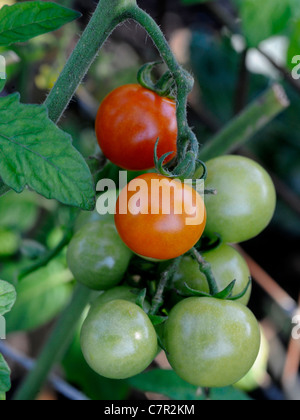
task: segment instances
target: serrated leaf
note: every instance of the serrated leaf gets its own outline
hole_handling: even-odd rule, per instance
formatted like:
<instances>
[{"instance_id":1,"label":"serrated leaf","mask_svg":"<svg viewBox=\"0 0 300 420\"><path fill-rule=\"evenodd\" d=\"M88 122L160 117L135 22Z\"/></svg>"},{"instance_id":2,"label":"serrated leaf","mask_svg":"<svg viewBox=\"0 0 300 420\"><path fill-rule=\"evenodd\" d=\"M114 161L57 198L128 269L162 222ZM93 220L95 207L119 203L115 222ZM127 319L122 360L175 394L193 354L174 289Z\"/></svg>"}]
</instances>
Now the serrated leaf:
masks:
<instances>
[{"instance_id":1,"label":"serrated leaf","mask_svg":"<svg viewBox=\"0 0 300 420\"><path fill-rule=\"evenodd\" d=\"M20 103L18 93L0 99L0 176L5 184L20 194L26 186L28 186L48 199L55 199L64 204L88 210L93 209L95 204L95 195L92 177L86 162L77 150L73 147L71 137L60 129L48 118L47 109L44 105L25 105Z\"/></svg>"},{"instance_id":2,"label":"serrated leaf","mask_svg":"<svg viewBox=\"0 0 300 420\"><path fill-rule=\"evenodd\" d=\"M10 284L4 281L0 280L0 315L3 315L10 311L14 304L16 299L16 292L14 287Z\"/></svg>"},{"instance_id":3,"label":"serrated leaf","mask_svg":"<svg viewBox=\"0 0 300 420\"><path fill-rule=\"evenodd\" d=\"M11 6L5 6L0 9L0 46L7 46L17 42L24 42L32 38L58 29L65 24L74 20L81 16L81 14L52 2L34 1L30 1L28 2L18 3Z\"/></svg>"},{"instance_id":4,"label":"serrated leaf","mask_svg":"<svg viewBox=\"0 0 300 420\"><path fill-rule=\"evenodd\" d=\"M9 390L11 386L10 377L10 370L7 364L2 355L1 353L0 356L0 400L5 400L5 393Z\"/></svg>"},{"instance_id":5,"label":"serrated leaf","mask_svg":"<svg viewBox=\"0 0 300 420\"><path fill-rule=\"evenodd\" d=\"M155 369L136 376L127 380L131 386L144 392L152 392L162 394L174 400L205 400L206 398L201 388L189 384L179 377L174 371L170 370ZM226 388L212 389L211 388L209 400L249 400L249 397L245 394L231 387Z\"/></svg>"}]
</instances>

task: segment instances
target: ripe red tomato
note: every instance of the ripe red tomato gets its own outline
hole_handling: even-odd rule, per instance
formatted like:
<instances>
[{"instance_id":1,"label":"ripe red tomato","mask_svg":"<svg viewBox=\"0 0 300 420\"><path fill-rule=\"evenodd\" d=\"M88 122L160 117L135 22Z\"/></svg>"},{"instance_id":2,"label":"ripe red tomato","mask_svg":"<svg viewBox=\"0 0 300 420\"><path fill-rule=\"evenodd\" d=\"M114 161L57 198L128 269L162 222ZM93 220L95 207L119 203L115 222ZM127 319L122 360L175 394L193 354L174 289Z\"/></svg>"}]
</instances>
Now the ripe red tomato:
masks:
<instances>
[{"instance_id":1,"label":"ripe red tomato","mask_svg":"<svg viewBox=\"0 0 300 420\"><path fill-rule=\"evenodd\" d=\"M158 150L158 158L169 152L175 152L165 160L165 164L175 157L177 149L177 132L176 105L175 101L160 96L154 92L143 87L137 84L131 84L117 88L106 97L100 106L96 121L96 133L100 147L106 157L116 165L128 170L145 170L154 168L154 149L156 141L159 137Z\"/></svg>"},{"instance_id":2,"label":"ripe red tomato","mask_svg":"<svg viewBox=\"0 0 300 420\"><path fill-rule=\"evenodd\" d=\"M141 256L161 260L166 260L178 257L191 249L198 241L203 233L206 222L206 212L203 198L190 186L184 184L177 180L172 180L172 187L170 187L171 180L161 175L150 173L139 176L131 181L121 193L117 202L115 220L117 229L122 239L130 249ZM150 187L156 185L156 188Z\"/></svg>"}]
</instances>

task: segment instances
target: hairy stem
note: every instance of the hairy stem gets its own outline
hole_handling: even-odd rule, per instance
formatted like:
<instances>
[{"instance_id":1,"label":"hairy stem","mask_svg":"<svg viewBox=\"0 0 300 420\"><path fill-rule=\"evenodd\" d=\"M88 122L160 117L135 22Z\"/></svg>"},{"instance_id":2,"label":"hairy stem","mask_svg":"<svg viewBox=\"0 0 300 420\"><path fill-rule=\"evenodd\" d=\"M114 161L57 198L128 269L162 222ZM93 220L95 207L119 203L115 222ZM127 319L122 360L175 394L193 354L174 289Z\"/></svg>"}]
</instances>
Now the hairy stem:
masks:
<instances>
[{"instance_id":1,"label":"hairy stem","mask_svg":"<svg viewBox=\"0 0 300 420\"><path fill-rule=\"evenodd\" d=\"M56 247L48 252L44 255L37 261L30 266L24 269L20 272L18 276L18 280L20 281L30 274L39 269L46 266L53 259L60 254L63 249L67 246L72 238L73 234L73 229L69 229Z\"/></svg>"},{"instance_id":2,"label":"hairy stem","mask_svg":"<svg viewBox=\"0 0 300 420\"><path fill-rule=\"evenodd\" d=\"M156 293L152 301L152 306L150 311L150 315L155 315L158 311L162 305L164 301L164 298L163 300L165 290L168 285L169 281L171 280L175 273L178 267L181 260L180 256L179 258L176 258L162 274L157 288Z\"/></svg>"},{"instance_id":3,"label":"hairy stem","mask_svg":"<svg viewBox=\"0 0 300 420\"><path fill-rule=\"evenodd\" d=\"M97 55L100 49L113 30L118 24L127 19L127 7L135 5L135 1L131 0L100 0L98 5L86 29L82 35L61 74L46 100L45 103L48 108L50 120L58 122L83 79Z\"/></svg>"},{"instance_id":4,"label":"hairy stem","mask_svg":"<svg viewBox=\"0 0 300 420\"><path fill-rule=\"evenodd\" d=\"M187 97L193 88L194 80L192 76L180 66L171 50L169 45L157 23L145 12L138 7L134 7L129 10L129 16L142 26L147 32L153 41L163 59L171 72L177 87L177 111L178 133L178 142L177 146L179 163L183 162L188 147L190 147L196 159L198 155L199 145L196 136L188 125L187 116Z\"/></svg>"}]
</instances>

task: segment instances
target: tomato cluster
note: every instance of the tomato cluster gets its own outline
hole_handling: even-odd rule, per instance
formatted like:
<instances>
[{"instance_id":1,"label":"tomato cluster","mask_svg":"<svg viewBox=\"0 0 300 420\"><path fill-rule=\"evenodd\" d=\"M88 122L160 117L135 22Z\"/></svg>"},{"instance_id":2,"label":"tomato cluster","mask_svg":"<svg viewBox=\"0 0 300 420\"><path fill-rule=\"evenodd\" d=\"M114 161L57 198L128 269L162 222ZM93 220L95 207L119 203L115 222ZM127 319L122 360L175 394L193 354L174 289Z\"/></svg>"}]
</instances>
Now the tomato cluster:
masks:
<instances>
[{"instance_id":1,"label":"tomato cluster","mask_svg":"<svg viewBox=\"0 0 300 420\"><path fill-rule=\"evenodd\" d=\"M94 290L103 291L93 303L82 328L81 343L83 353L90 366L99 374L114 379L122 379L138 374L149 366L161 348L165 350L170 363L179 376L194 385L204 387L221 387L233 384L245 376L256 360L260 344L260 330L255 317L247 307L251 292L249 285L250 272L246 262L232 244L251 239L262 231L269 223L275 210L276 196L271 178L261 166L249 159L231 155L216 158L206 162L208 173L205 188L217 190L217 195L208 195L205 199L189 184L155 173L145 173L134 179L120 193L116 206L115 218L99 216L81 216L67 254L69 266L76 280ZM99 109L96 124L96 132L101 150L114 164L129 170L146 170L154 168L154 147L159 137L158 158L172 151L165 164L175 157L177 136L176 106L174 102L138 85L128 85L115 90L103 102ZM180 261L167 289L163 305L165 320L157 314L147 300L156 296L153 287L145 288L146 300L141 299L143 290L138 281L137 289L128 283L129 269L141 257L147 267L158 266L157 272L168 265L167 261L179 257ZM232 284L231 292L212 294L208 278L190 252L194 246L199 251L206 264L210 264L212 274L219 292L226 290ZM156 328L157 318L166 321ZM134 276L139 278L148 273L145 267L144 272ZM168 193L168 207L164 200Z\"/></svg>"}]
</instances>

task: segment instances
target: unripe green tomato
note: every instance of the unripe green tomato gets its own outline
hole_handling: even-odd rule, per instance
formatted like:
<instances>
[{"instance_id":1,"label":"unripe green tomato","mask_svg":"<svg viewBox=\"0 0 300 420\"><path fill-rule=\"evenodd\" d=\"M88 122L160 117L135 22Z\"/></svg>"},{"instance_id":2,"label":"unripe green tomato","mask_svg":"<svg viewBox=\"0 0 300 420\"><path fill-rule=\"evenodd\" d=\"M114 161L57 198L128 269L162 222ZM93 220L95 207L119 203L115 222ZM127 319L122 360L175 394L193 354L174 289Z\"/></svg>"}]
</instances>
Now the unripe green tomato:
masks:
<instances>
[{"instance_id":1,"label":"unripe green tomato","mask_svg":"<svg viewBox=\"0 0 300 420\"><path fill-rule=\"evenodd\" d=\"M203 256L207 262L211 264L212 271L220 291L224 289L234 280L237 280L233 291L233 295L236 295L242 292L246 287L249 281L250 273L247 263L240 253L232 247L226 244L223 244L214 249L203 253ZM205 275L200 272L198 263L190 257L186 256L182 260L174 277L174 284L175 288L182 292L187 292L184 286L184 282L192 289L201 291L209 294L209 287ZM245 295L237 301L247 306L250 299L251 292L251 288L250 286Z\"/></svg>"},{"instance_id":2,"label":"unripe green tomato","mask_svg":"<svg viewBox=\"0 0 300 420\"><path fill-rule=\"evenodd\" d=\"M136 304L137 297L137 293L141 290L125 285L123 286L118 286L106 291L96 298L91 305L90 314L94 309L98 311L99 305L104 304L111 301L118 300L125 300ZM150 304L146 301L144 301L144 308L147 314L150 308Z\"/></svg>"},{"instance_id":3,"label":"unripe green tomato","mask_svg":"<svg viewBox=\"0 0 300 420\"><path fill-rule=\"evenodd\" d=\"M256 236L264 230L270 222L273 216L276 205L276 192L272 181L269 175L259 164L245 157L228 155L216 158L207 162L208 177L205 185L207 189L212 188L217 190L217 195L207 195L205 201L208 218L205 232L210 236L216 233L222 237L223 242L232 243L242 242L250 239Z\"/></svg>"},{"instance_id":4,"label":"unripe green tomato","mask_svg":"<svg viewBox=\"0 0 300 420\"><path fill-rule=\"evenodd\" d=\"M140 373L148 367L155 358L158 348L156 332L150 320L143 310L135 304L131 302L123 300L115 300L100 305L89 314L83 325L81 333L81 343L82 351L87 362L94 371L105 377L113 379L125 379Z\"/></svg>"},{"instance_id":5,"label":"unripe green tomato","mask_svg":"<svg viewBox=\"0 0 300 420\"><path fill-rule=\"evenodd\" d=\"M257 358L252 368L240 381L235 384L235 388L237 388L243 391L248 392L253 391L263 384L267 374L267 370L270 351L269 344L262 330L261 331L261 344L259 353Z\"/></svg>"},{"instance_id":6,"label":"unripe green tomato","mask_svg":"<svg viewBox=\"0 0 300 420\"><path fill-rule=\"evenodd\" d=\"M70 243L67 253L67 259L68 265L76 280L89 288L96 290L106 290L117 285L123 278L128 266L132 253L126 246L120 238L116 230L114 223L110 223L105 221L98 221L83 226L75 235Z\"/></svg>"},{"instance_id":7,"label":"unripe green tomato","mask_svg":"<svg viewBox=\"0 0 300 420\"><path fill-rule=\"evenodd\" d=\"M212 298L204 298L192 297L182 301L175 306L170 313L165 326L164 342L168 353L168 358L172 367L180 377L195 386L212 388L217 387L224 387L234 384L247 374L253 365L257 357L260 346L260 330L257 322L251 311L243 305L235 302L219 300Z\"/></svg>"},{"instance_id":8,"label":"unripe green tomato","mask_svg":"<svg viewBox=\"0 0 300 420\"><path fill-rule=\"evenodd\" d=\"M4 229L0 229L0 257L9 257L15 254L18 250L20 246L20 235L10 230Z\"/></svg>"}]
</instances>

